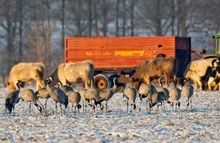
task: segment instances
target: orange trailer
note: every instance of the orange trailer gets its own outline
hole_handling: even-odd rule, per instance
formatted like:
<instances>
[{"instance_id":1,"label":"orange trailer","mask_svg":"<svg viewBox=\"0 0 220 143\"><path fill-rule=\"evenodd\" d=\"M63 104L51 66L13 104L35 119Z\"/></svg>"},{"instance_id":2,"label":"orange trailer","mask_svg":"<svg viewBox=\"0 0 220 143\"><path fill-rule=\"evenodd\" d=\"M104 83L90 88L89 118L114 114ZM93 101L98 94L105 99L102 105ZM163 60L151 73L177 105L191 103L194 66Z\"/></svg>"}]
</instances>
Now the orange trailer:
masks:
<instances>
[{"instance_id":1,"label":"orange trailer","mask_svg":"<svg viewBox=\"0 0 220 143\"><path fill-rule=\"evenodd\" d=\"M178 75L182 75L187 65L191 60L191 41L190 37L161 36L153 36L151 37L94 37L90 38L80 37L70 37L65 39L65 62L76 62L88 59L93 61L95 69L95 84L101 81L105 84L103 87L104 88L108 85L111 74L116 75L120 77L118 82L125 83L129 81L129 79L124 77L130 77L134 73L135 69L139 63L145 60L149 60L155 58L159 54L164 54L169 57L177 57L179 65L179 70Z\"/></svg>"}]
</instances>

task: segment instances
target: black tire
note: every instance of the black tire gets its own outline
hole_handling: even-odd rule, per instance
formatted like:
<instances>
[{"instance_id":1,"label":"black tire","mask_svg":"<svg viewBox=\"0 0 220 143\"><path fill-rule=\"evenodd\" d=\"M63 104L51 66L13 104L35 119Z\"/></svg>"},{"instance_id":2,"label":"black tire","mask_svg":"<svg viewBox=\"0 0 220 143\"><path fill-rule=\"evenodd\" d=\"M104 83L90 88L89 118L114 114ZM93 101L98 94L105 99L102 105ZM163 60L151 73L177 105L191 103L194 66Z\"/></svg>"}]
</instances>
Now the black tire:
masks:
<instances>
[{"instance_id":1,"label":"black tire","mask_svg":"<svg viewBox=\"0 0 220 143\"><path fill-rule=\"evenodd\" d=\"M108 77L107 76L102 74L99 74L95 76L94 79L94 84L97 89L101 91L102 90L107 88L109 84Z\"/></svg>"}]
</instances>

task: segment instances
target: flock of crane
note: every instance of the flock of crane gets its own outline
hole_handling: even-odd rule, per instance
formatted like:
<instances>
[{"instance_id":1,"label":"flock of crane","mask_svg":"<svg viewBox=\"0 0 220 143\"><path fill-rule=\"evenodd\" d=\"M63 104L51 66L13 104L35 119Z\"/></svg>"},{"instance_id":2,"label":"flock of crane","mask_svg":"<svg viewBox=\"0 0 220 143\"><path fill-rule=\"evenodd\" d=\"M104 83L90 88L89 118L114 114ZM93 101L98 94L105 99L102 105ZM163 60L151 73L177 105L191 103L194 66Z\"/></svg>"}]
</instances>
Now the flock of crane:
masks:
<instances>
[{"instance_id":1,"label":"flock of crane","mask_svg":"<svg viewBox=\"0 0 220 143\"><path fill-rule=\"evenodd\" d=\"M117 87L115 83L116 79L115 77L113 81L115 85L111 88L107 88L100 91L93 87L89 87L88 89L82 88L76 91L71 87L66 85L58 84L58 86L55 86L50 83L54 80L52 78L48 78L44 81L46 86L40 89L35 92L32 89L24 87L23 82L19 81L18 80L17 85L18 89L8 94L5 100L5 110L11 113L15 111L15 105L21 100L26 102L30 102L29 109L31 111L31 104L34 104L41 113L46 113L47 109L47 102L50 97L55 103L55 109L57 114L57 105L59 102L60 108L60 112L65 114L69 103L71 103L72 107L79 112L82 107L84 112L85 107L88 106L95 110L98 105L102 111L105 108L106 111L108 111L108 107L107 102L111 99L113 95L120 91L116 91ZM147 102L147 106L149 110L157 104L157 107L161 106L164 102L168 103L171 107L175 106L176 111L180 106L180 99L183 95L187 102L187 106L191 105L192 110L192 103L191 98L194 92L194 89L192 85L188 84L185 85L180 88L174 87L169 90L161 85L159 86L153 85L149 85L144 83L140 83L138 88L131 85L124 87L121 91L123 95L127 100L126 106L127 108L127 113L130 105L134 111L136 108L136 99L139 95L140 101L139 109L141 109L142 103L143 98L145 98ZM45 103L43 106L39 101L39 99L45 99ZM106 104L105 107L101 104L104 100ZM61 106L64 105L65 109Z\"/></svg>"}]
</instances>

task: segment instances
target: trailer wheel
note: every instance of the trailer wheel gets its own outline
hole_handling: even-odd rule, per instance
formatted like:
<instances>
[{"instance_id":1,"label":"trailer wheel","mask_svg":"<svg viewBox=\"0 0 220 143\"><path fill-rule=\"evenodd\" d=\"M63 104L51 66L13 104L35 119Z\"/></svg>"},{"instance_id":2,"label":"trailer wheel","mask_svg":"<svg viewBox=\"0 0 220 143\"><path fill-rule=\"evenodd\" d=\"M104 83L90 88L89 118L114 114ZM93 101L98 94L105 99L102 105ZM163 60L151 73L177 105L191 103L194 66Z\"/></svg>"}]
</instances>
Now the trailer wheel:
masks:
<instances>
[{"instance_id":1,"label":"trailer wheel","mask_svg":"<svg viewBox=\"0 0 220 143\"><path fill-rule=\"evenodd\" d=\"M102 90L106 88L107 88L109 83L108 82L108 77L107 76L102 74L99 74L95 76L94 79L94 83L96 88L101 91Z\"/></svg>"}]
</instances>

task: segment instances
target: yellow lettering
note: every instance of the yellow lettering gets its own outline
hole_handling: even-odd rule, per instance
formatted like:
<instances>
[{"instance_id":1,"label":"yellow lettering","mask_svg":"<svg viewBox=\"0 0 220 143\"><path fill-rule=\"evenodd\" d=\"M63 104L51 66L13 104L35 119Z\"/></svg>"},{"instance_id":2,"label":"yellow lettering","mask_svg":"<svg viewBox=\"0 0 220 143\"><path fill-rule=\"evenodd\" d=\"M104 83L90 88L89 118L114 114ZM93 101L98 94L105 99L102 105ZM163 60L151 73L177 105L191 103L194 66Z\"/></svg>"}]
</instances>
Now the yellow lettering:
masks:
<instances>
[{"instance_id":1,"label":"yellow lettering","mask_svg":"<svg viewBox=\"0 0 220 143\"><path fill-rule=\"evenodd\" d=\"M144 52L145 51L115 51L114 54L114 56L143 56Z\"/></svg>"},{"instance_id":2,"label":"yellow lettering","mask_svg":"<svg viewBox=\"0 0 220 143\"><path fill-rule=\"evenodd\" d=\"M87 51L86 54L86 56L111 56L112 55L111 52L107 52L106 50L106 52L98 51L93 51L95 52L91 51Z\"/></svg>"}]
</instances>

